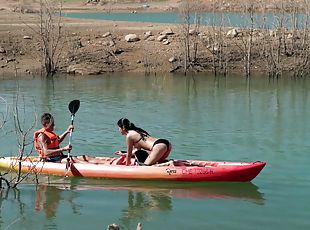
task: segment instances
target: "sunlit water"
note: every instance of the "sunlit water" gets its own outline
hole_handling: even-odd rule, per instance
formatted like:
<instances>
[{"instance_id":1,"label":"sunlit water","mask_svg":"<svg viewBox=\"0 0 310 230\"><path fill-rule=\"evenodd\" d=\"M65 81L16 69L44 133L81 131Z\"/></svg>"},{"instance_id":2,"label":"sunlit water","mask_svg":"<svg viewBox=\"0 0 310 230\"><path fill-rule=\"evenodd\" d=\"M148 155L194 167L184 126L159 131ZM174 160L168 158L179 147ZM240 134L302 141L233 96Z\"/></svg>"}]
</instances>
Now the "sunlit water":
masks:
<instances>
[{"instance_id":1,"label":"sunlit water","mask_svg":"<svg viewBox=\"0 0 310 230\"><path fill-rule=\"evenodd\" d=\"M174 144L170 158L243 161L267 161L267 165L259 175L250 183L211 183L187 184L119 181L87 179L73 179L57 177L46 177L38 178L42 185L20 185L17 190L1 190L0 209L0 229L106 229L107 225L114 222L120 224L122 229L135 229L138 222L142 222L144 229L280 229L284 230L297 229L301 230L310 228L308 197L310 185L308 152L310 148L310 109L309 80L284 78L277 80L271 80L266 77L253 78L249 81L240 77L218 78L204 75L192 77L172 75L146 77L135 74L120 74L86 77L58 77L53 80L29 79L22 80L6 79L0 80L0 96L6 100L10 109L19 90L19 117L25 131L32 123L36 113L39 117L44 112L50 112L55 116L57 133L63 132L70 123L69 101L78 99L82 102L74 121L75 125L72 155L84 153L103 156L113 156L114 151L125 148L124 137L119 134L116 123L119 118L126 117L155 136L169 139ZM1 156L17 155L18 147L11 118L1 130L0 137ZM5 103L0 103L0 111L5 114ZM49 181L52 186L45 186Z\"/></svg>"}]
</instances>

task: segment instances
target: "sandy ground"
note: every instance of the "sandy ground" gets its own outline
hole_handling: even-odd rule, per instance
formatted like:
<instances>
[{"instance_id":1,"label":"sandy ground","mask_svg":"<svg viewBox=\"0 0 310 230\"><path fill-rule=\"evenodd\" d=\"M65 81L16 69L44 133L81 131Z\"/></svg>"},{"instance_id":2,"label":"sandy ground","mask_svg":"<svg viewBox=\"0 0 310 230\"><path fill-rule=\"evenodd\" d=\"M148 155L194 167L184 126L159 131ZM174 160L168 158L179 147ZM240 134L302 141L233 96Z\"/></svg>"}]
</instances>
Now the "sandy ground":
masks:
<instances>
[{"instance_id":1,"label":"sandy ground","mask_svg":"<svg viewBox=\"0 0 310 230\"><path fill-rule=\"evenodd\" d=\"M57 47L61 52L57 53L58 71L66 73L79 74L98 74L106 72L116 72L120 71L131 72L171 72L179 68L182 63L181 57L184 49L180 34L181 27L177 25L146 23L75 19L63 18L63 37ZM38 29L39 21L38 13L32 13L38 11L39 7L38 0L6 0L0 7L0 75L13 74L38 74L42 68L41 48ZM148 0L149 7L145 8L145 1L109 1L105 4L99 4L89 3L85 0L71 0L63 5L63 11L84 11L116 12L118 11L138 13L142 11L171 11L179 8L181 1L177 0L157 1ZM244 6L250 0L235 0L229 3L223 3L219 6L214 5L215 1L209 0L202 0L199 4L200 9L233 10L240 10L240 6ZM166 43L158 41L158 38L165 29L171 29L174 33L168 36ZM135 34L141 39L136 42L127 42L124 37L129 34ZM270 9L274 9L276 5L266 1L264 6ZM237 64L232 68L238 72L243 70L243 66Z\"/></svg>"},{"instance_id":2,"label":"sandy ground","mask_svg":"<svg viewBox=\"0 0 310 230\"><path fill-rule=\"evenodd\" d=\"M173 51L176 47L172 44L166 46L155 40L155 36L167 28L175 30L174 25L104 21L100 20L77 20L64 18L64 26L63 30L64 38L58 47L62 51L59 57L59 70L62 72L68 72L80 74L97 74L107 72L125 71L152 72L168 71L174 68L174 64L172 64L168 61L173 55ZM11 0L1 5L0 12L0 74L35 74L39 73L42 65L42 59L40 53L40 45L38 29L38 15L31 13L20 13L20 9L26 9L32 11L38 10L38 5L31 0L25 1L22 5L16 1ZM63 11L86 11L111 10L111 5L101 5L85 4L85 0L72 3L68 3L63 6ZM140 3L125 4L113 4L113 11L131 11L138 10L142 7ZM124 36L133 33L137 34L141 40L137 42L125 42ZM153 9L160 10L165 10L169 4L155 3ZM144 38L146 32L152 32L152 38L147 41ZM108 32L111 34L106 37L102 36ZM168 1L172 3L177 1Z\"/></svg>"}]
</instances>

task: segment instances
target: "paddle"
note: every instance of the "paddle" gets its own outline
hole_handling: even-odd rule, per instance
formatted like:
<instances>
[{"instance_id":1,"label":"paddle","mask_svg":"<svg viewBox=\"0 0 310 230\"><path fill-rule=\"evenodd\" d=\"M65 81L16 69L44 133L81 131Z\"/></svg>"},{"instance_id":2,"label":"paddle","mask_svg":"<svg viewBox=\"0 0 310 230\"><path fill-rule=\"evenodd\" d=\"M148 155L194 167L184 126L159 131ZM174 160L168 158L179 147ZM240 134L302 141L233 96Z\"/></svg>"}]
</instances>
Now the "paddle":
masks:
<instances>
[{"instance_id":1,"label":"paddle","mask_svg":"<svg viewBox=\"0 0 310 230\"><path fill-rule=\"evenodd\" d=\"M80 106L80 101L78 100L74 100L70 102L68 106L69 110L71 113L71 125L73 125L74 121L75 114L78 110ZM70 150L68 150L67 161L66 169L68 169L70 165ZM71 145L72 139L72 129L70 132L69 141L69 145Z\"/></svg>"}]
</instances>

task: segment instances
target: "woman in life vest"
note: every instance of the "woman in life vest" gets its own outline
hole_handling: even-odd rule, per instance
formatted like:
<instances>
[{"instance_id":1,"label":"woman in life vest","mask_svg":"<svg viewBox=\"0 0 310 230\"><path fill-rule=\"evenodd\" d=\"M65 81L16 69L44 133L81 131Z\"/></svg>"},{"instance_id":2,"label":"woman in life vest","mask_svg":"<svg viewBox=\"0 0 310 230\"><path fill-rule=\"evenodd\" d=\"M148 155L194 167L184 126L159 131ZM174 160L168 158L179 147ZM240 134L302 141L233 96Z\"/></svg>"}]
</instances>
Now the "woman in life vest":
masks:
<instances>
[{"instance_id":1,"label":"woman in life vest","mask_svg":"<svg viewBox=\"0 0 310 230\"><path fill-rule=\"evenodd\" d=\"M54 132L54 127L55 125L53 116L49 113L44 113L41 117L41 123L43 127L39 130L34 133L34 144L35 148L41 157L42 158L46 161L51 162L59 162L64 158L67 156L63 154L63 151L67 151L72 149L72 145L68 145L64 147L60 147L59 143L60 144L70 132L74 128L71 124L63 134L59 136L55 133Z\"/></svg>"},{"instance_id":2,"label":"woman in life vest","mask_svg":"<svg viewBox=\"0 0 310 230\"><path fill-rule=\"evenodd\" d=\"M121 118L117 123L119 130L121 134L126 136L127 151L126 158L126 165L130 165L130 160L133 154L134 148L138 150L142 149L150 151L149 155L144 162L145 165L152 165L158 163L163 163L171 152L172 146L168 140L164 139L158 139L149 135L149 133L142 129L137 127L126 118Z\"/></svg>"}]
</instances>

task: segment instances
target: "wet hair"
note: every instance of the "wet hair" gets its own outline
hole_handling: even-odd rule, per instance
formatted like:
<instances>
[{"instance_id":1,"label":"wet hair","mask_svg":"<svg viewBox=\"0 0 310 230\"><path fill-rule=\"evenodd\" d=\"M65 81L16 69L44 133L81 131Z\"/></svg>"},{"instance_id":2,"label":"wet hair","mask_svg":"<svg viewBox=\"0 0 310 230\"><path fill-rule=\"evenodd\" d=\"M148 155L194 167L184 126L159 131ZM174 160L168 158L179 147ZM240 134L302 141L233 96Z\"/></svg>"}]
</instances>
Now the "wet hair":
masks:
<instances>
[{"instance_id":1,"label":"wet hair","mask_svg":"<svg viewBox=\"0 0 310 230\"><path fill-rule=\"evenodd\" d=\"M133 130L139 133L144 140L144 137L149 136L149 133L143 129L135 126L134 123L130 122L127 118L120 118L122 119L118 120L117 125L121 128L125 129L126 131Z\"/></svg>"},{"instance_id":2,"label":"wet hair","mask_svg":"<svg viewBox=\"0 0 310 230\"><path fill-rule=\"evenodd\" d=\"M54 119L52 115L49 113L44 113L41 117L41 123L42 125L47 124L51 125L52 124L54 123Z\"/></svg>"}]
</instances>

